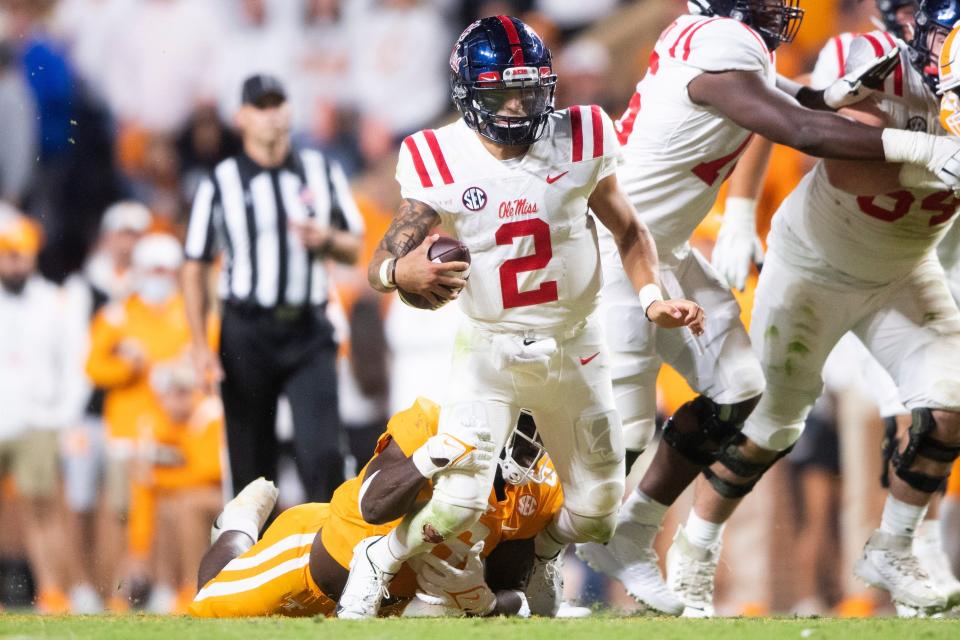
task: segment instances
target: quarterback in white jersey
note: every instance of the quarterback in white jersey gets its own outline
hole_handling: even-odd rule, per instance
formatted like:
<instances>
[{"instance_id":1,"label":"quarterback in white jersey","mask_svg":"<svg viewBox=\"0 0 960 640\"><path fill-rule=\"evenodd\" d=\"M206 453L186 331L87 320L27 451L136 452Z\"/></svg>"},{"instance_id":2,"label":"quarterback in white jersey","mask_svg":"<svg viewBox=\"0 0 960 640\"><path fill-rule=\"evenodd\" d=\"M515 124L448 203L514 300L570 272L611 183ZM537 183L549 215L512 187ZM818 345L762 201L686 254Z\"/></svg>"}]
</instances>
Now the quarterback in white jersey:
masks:
<instances>
[{"instance_id":1,"label":"quarterback in white jersey","mask_svg":"<svg viewBox=\"0 0 960 640\"><path fill-rule=\"evenodd\" d=\"M500 448L523 408L532 412L563 488L564 506L535 542L537 559L528 593L531 612L550 615L559 607L559 552L567 543L610 539L624 488L624 452L620 423L613 399L606 348L594 313L602 284L594 216L616 236L622 260L648 321L663 328L689 327L692 333L702 333L703 311L689 300L663 300L657 282L656 250L649 234L616 181L620 150L611 121L598 106L577 106L553 112L553 89L556 82L549 51L534 31L515 17L495 16L477 21L462 32L451 57L453 99L464 118L439 129L421 131L403 140L397 174L405 202L373 257L368 274L371 285L383 292L395 288L440 302L459 295L466 319L457 339L447 395L440 411L439 433L467 456L472 436L479 428ZM340 617L373 617L388 581L404 560L470 528L486 510L496 464L438 474L430 501L383 539L367 540L356 547L351 574L338 608ZM463 278L464 262L432 263L427 257L438 225L470 248L470 284Z\"/></svg>"},{"instance_id":2,"label":"quarterback in white jersey","mask_svg":"<svg viewBox=\"0 0 960 640\"><path fill-rule=\"evenodd\" d=\"M739 318L739 306L714 270L687 242L692 231L707 215L724 180L729 176L753 133L816 156L858 160L885 160L923 166L954 185L957 181L925 152L907 152L905 147L942 150L952 156L959 141L924 133L870 127L822 110L861 99L856 90L877 68L892 69L896 55L869 60L826 91L813 91L776 75L774 48L794 37L802 14L795 0L696 0L688 4L698 12L681 17L664 31L652 52L649 68L619 125L625 163L619 174L625 190L657 241L663 286L669 294L696 300L710 312L703 336L670 335L642 322L608 243L602 251L605 281L603 303L612 363L615 394L629 448L642 450L652 435L655 398L650 388L662 359L681 373L700 396L680 407L664 427L663 438L651 465L621 511L617 533L608 545L582 544L577 553L598 570L622 581L630 594L654 608L667 613L710 614L712 610L712 574L706 584L686 571L714 562L724 514L713 513L713 506L746 496L779 452L761 461L751 460L757 445L741 433L744 422L761 398L765 378ZM693 513L668 558L669 580L681 601L662 582L652 544L665 510L702 471Z\"/></svg>"},{"instance_id":3,"label":"quarterback in white jersey","mask_svg":"<svg viewBox=\"0 0 960 640\"><path fill-rule=\"evenodd\" d=\"M960 201L952 190L934 180L916 182L892 165L869 166L825 160L817 164L780 206L768 241L769 250L757 290L751 333L763 362L769 388L743 431L765 451L786 451L800 435L806 415L822 388L820 373L826 356L845 332L853 331L896 382L902 403L911 411L912 425L891 456L890 490L879 529L872 535L853 571L870 584L889 590L902 615L930 614L946 607L949 600L921 566L912 549L913 537L932 495L942 483L960 449L960 315L934 248L953 222ZM908 45L881 32L862 35L850 44L847 68L893 47L901 52L900 76L890 89L858 105L850 114L864 121L887 126L940 133L936 61L947 32L960 18L960 4L955 0L934 0L920 3L915 36Z\"/></svg>"}]
</instances>

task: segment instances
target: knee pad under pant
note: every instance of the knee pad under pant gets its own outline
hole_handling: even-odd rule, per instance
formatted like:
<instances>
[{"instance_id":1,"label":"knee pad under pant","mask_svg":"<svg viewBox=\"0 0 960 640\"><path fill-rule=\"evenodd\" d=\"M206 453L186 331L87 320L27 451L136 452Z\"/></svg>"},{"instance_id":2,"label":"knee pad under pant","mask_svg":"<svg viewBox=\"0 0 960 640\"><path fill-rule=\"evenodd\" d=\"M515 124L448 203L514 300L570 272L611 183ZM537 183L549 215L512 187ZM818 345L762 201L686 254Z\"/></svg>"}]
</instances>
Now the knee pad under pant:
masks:
<instances>
[{"instance_id":1,"label":"knee pad under pant","mask_svg":"<svg viewBox=\"0 0 960 640\"><path fill-rule=\"evenodd\" d=\"M563 507L557 515L552 526L553 531L551 535L561 542L572 543L592 542L605 543L611 539L616 528L617 512L613 511L608 514L600 516L583 516Z\"/></svg>"}]
</instances>

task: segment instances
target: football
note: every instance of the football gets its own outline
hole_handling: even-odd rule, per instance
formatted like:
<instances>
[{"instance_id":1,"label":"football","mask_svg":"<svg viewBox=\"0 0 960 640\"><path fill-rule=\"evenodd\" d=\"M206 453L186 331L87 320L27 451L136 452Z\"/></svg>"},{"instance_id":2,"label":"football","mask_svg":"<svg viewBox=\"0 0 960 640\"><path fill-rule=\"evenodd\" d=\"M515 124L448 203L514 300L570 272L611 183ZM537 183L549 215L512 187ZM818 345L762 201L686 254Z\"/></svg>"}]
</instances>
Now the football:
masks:
<instances>
[{"instance_id":1,"label":"football","mask_svg":"<svg viewBox=\"0 0 960 640\"><path fill-rule=\"evenodd\" d=\"M428 249L428 258L433 262L437 263L456 262L461 261L469 264L471 260L469 249L462 243L450 237L442 236ZM434 306L424 297L418 294L407 292L398 288L399 297L405 304L419 309L434 310L443 306L445 302ZM469 278L470 268L463 274L464 280Z\"/></svg>"}]
</instances>

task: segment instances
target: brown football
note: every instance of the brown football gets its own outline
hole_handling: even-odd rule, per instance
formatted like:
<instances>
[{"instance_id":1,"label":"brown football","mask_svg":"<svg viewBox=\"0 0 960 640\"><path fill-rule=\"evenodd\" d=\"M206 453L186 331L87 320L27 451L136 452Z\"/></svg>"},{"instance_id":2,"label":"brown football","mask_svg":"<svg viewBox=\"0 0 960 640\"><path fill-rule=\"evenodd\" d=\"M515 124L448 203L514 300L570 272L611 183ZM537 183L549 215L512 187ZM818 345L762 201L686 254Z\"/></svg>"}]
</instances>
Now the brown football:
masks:
<instances>
[{"instance_id":1,"label":"brown football","mask_svg":"<svg viewBox=\"0 0 960 640\"><path fill-rule=\"evenodd\" d=\"M469 249L462 243L452 238L442 235L428 250L428 257L432 262L441 263L462 261L469 264L471 260ZM424 297L418 294L407 292L398 288L399 297L405 304L419 309L430 310L437 309L445 303L434 306ZM463 274L464 280L469 278L470 268Z\"/></svg>"}]
</instances>

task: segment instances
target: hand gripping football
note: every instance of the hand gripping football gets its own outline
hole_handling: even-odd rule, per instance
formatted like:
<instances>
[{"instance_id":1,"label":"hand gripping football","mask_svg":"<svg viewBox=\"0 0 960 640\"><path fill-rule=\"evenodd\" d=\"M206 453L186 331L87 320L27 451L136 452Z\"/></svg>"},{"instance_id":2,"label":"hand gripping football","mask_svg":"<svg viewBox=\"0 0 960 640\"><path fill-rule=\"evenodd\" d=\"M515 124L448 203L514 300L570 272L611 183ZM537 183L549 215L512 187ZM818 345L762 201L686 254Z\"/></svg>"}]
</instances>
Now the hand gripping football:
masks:
<instances>
[{"instance_id":1,"label":"hand gripping football","mask_svg":"<svg viewBox=\"0 0 960 640\"><path fill-rule=\"evenodd\" d=\"M428 249L428 258L435 263L460 262L471 263L470 250L462 243L450 237L442 236ZM445 304L433 305L424 297L418 294L407 292L398 288L399 297L405 304L419 309L432 310L439 308ZM469 279L470 268L461 274L464 279Z\"/></svg>"}]
</instances>

